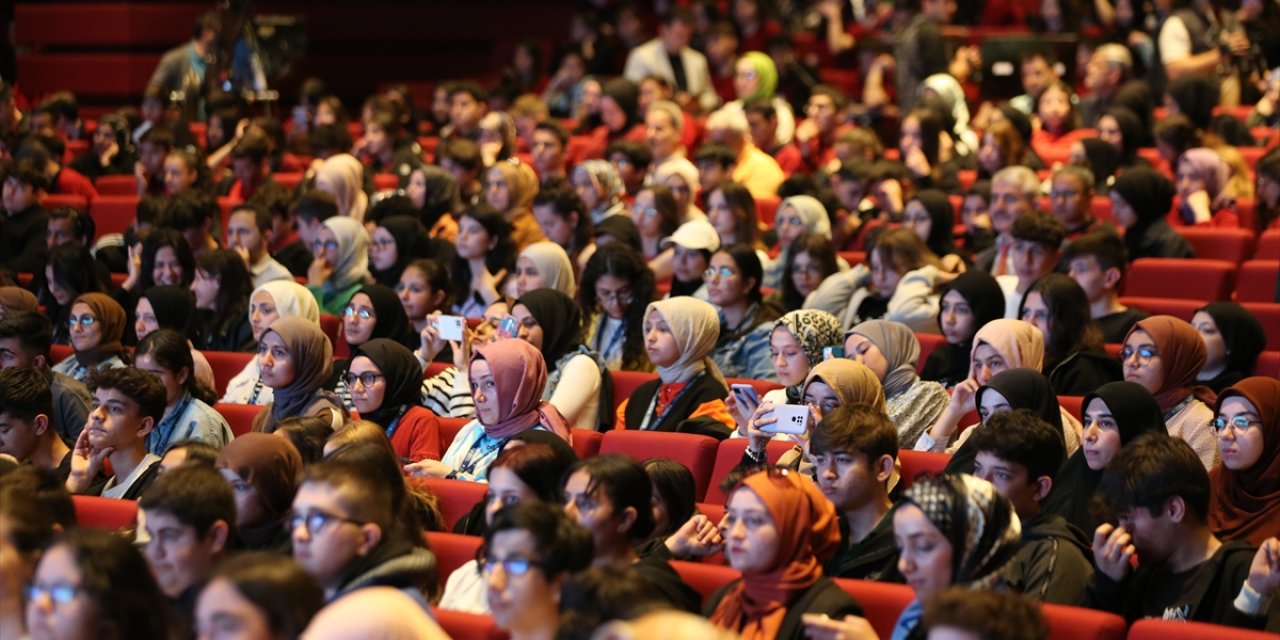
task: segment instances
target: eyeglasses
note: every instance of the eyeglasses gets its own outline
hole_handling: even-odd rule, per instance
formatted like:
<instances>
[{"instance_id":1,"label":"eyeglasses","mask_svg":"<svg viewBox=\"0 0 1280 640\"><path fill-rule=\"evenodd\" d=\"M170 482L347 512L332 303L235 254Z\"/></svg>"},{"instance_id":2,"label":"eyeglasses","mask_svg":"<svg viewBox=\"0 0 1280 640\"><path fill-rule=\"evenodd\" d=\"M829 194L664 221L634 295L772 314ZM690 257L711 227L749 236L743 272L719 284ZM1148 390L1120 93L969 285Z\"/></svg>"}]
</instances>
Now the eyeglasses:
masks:
<instances>
[{"instance_id":1,"label":"eyeglasses","mask_svg":"<svg viewBox=\"0 0 1280 640\"><path fill-rule=\"evenodd\" d=\"M1051 199L1073 199L1080 195L1080 190L1052 190L1049 195Z\"/></svg>"},{"instance_id":2,"label":"eyeglasses","mask_svg":"<svg viewBox=\"0 0 1280 640\"><path fill-rule=\"evenodd\" d=\"M596 289L596 295L600 302L608 304L620 304L627 305L632 303L634 299L634 294L631 290L608 291Z\"/></svg>"},{"instance_id":3,"label":"eyeglasses","mask_svg":"<svg viewBox=\"0 0 1280 640\"><path fill-rule=\"evenodd\" d=\"M67 604L73 601L82 590L82 586L65 583L57 583L49 585L42 585L30 582L25 588L25 594L29 601L37 601L47 595L55 604Z\"/></svg>"},{"instance_id":4,"label":"eyeglasses","mask_svg":"<svg viewBox=\"0 0 1280 640\"><path fill-rule=\"evenodd\" d=\"M517 557L502 560L483 559L478 563L478 567L483 575L490 575L496 570L498 566L502 567L505 574L512 576L521 576L525 575L534 567L540 568L545 566L545 563Z\"/></svg>"},{"instance_id":5,"label":"eyeglasses","mask_svg":"<svg viewBox=\"0 0 1280 640\"><path fill-rule=\"evenodd\" d=\"M78 324L86 328L93 326L97 320L94 316L88 315L82 316L70 316L68 319L68 326L71 328L75 328Z\"/></svg>"},{"instance_id":6,"label":"eyeglasses","mask_svg":"<svg viewBox=\"0 0 1280 640\"><path fill-rule=\"evenodd\" d=\"M353 389L357 381L367 388L373 385L376 380L385 378L384 374L367 371L359 374L352 373L348 373L345 378L348 387Z\"/></svg>"},{"instance_id":7,"label":"eyeglasses","mask_svg":"<svg viewBox=\"0 0 1280 640\"><path fill-rule=\"evenodd\" d=\"M1121 362L1127 362L1132 356L1137 355L1137 364L1145 366L1155 357L1160 354L1152 347L1144 345L1137 348L1136 350L1128 346L1123 347L1120 353Z\"/></svg>"},{"instance_id":8,"label":"eyeglasses","mask_svg":"<svg viewBox=\"0 0 1280 640\"><path fill-rule=\"evenodd\" d=\"M1215 431L1219 434L1223 434L1228 428L1235 434L1239 434L1254 426L1261 427L1262 423L1259 421L1253 421L1242 415L1238 415L1229 420L1219 417L1214 419L1211 424Z\"/></svg>"},{"instance_id":9,"label":"eyeglasses","mask_svg":"<svg viewBox=\"0 0 1280 640\"><path fill-rule=\"evenodd\" d=\"M373 318L373 313L371 310L366 308L358 309L352 306L348 306L344 308L343 313L344 317L349 318L358 317L362 320L369 320Z\"/></svg>"},{"instance_id":10,"label":"eyeglasses","mask_svg":"<svg viewBox=\"0 0 1280 640\"><path fill-rule=\"evenodd\" d=\"M710 267L704 271L703 276L705 280L711 280L718 277L724 279L733 277L737 273L730 267L722 266L720 267Z\"/></svg>"},{"instance_id":11,"label":"eyeglasses","mask_svg":"<svg viewBox=\"0 0 1280 640\"><path fill-rule=\"evenodd\" d=\"M735 74L737 78L738 77L749 80L753 80L757 78L757 74L755 70L747 70L745 71L740 71Z\"/></svg>"},{"instance_id":12,"label":"eyeglasses","mask_svg":"<svg viewBox=\"0 0 1280 640\"><path fill-rule=\"evenodd\" d=\"M317 252L322 249L331 251L335 251L340 247L336 240L323 241L319 240L315 240L312 244L313 252Z\"/></svg>"},{"instance_id":13,"label":"eyeglasses","mask_svg":"<svg viewBox=\"0 0 1280 640\"><path fill-rule=\"evenodd\" d=\"M651 218L657 216L658 212L655 208L651 207L645 208L638 208L634 209L634 212L645 217Z\"/></svg>"},{"instance_id":14,"label":"eyeglasses","mask_svg":"<svg viewBox=\"0 0 1280 640\"><path fill-rule=\"evenodd\" d=\"M293 531L302 526L310 537L323 532L332 523L348 523L363 526L365 522L319 511L314 511L307 514L292 513L286 521L290 531Z\"/></svg>"}]
</instances>

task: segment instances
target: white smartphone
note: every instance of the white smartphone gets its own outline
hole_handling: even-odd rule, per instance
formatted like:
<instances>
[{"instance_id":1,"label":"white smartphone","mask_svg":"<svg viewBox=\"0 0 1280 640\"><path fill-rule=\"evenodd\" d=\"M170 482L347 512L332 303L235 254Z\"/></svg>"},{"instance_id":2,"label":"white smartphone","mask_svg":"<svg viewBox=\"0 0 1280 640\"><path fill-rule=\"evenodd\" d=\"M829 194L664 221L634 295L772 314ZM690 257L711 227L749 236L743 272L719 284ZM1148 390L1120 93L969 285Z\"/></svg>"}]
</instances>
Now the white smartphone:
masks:
<instances>
[{"instance_id":1,"label":"white smartphone","mask_svg":"<svg viewBox=\"0 0 1280 640\"><path fill-rule=\"evenodd\" d=\"M466 323L465 319L459 316L443 315L436 319L435 325L440 336L443 340L460 342L463 340L464 330Z\"/></svg>"},{"instance_id":2,"label":"white smartphone","mask_svg":"<svg viewBox=\"0 0 1280 640\"><path fill-rule=\"evenodd\" d=\"M744 401L754 406L759 406L761 399L753 386L749 384L737 383L731 384L731 389L740 402Z\"/></svg>"},{"instance_id":3,"label":"white smartphone","mask_svg":"<svg viewBox=\"0 0 1280 640\"><path fill-rule=\"evenodd\" d=\"M769 433L796 434L804 434L808 429L810 417L808 405L775 405L772 415L776 417L776 421L770 424L762 425L759 430Z\"/></svg>"}]
</instances>

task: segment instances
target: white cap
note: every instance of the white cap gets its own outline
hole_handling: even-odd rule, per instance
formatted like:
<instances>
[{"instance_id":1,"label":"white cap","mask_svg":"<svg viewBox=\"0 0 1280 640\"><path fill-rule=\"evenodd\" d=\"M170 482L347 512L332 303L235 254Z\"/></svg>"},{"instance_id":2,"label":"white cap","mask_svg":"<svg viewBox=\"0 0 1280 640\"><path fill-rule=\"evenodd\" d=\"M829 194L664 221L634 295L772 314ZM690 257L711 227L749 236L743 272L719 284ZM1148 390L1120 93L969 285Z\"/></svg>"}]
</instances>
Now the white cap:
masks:
<instances>
[{"instance_id":1,"label":"white cap","mask_svg":"<svg viewBox=\"0 0 1280 640\"><path fill-rule=\"evenodd\" d=\"M670 236L660 241L660 248L665 249L673 245L679 245L687 249L715 251L720 248L720 239L716 230L708 221L701 219L699 220L692 220L683 224Z\"/></svg>"}]
</instances>

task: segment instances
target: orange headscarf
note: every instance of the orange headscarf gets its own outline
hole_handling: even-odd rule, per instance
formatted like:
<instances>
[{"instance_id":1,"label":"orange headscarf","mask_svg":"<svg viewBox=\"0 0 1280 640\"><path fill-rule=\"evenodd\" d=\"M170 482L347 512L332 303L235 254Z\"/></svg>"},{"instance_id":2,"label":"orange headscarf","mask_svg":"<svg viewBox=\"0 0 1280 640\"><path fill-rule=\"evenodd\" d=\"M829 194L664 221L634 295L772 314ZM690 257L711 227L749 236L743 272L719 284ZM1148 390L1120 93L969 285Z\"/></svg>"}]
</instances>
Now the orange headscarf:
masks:
<instances>
[{"instance_id":1,"label":"orange headscarf","mask_svg":"<svg viewBox=\"0 0 1280 640\"><path fill-rule=\"evenodd\" d=\"M778 531L777 553L765 572L745 575L725 593L710 619L716 625L739 633L743 640L772 639L776 637L787 614L787 606L802 592L815 584L823 576L822 563L837 551L840 541L838 519L834 507L815 485L794 472L762 471L749 476L738 487L754 492L765 505Z\"/></svg>"}]
</instances>

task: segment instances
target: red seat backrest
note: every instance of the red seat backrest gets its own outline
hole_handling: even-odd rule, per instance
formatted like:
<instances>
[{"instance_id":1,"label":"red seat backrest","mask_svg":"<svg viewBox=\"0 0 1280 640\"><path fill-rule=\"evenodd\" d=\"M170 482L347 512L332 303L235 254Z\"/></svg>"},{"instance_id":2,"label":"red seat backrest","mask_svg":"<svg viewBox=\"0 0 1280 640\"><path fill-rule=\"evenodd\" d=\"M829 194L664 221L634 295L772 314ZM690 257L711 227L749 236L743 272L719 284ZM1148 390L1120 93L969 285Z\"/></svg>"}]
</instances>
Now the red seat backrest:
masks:
<instances>
[{"instance_id":1,"label":"red seat backrest","mask_svg":"<svg viewBox=\"0 0 1280 640\"><path fill-rule=\"evenodd\" d=\"M473 507L484 498L488 485L484 483L436 478L410 478L411 484L420 486L439 498L439 505L447 529L451 530L458 520L469 513Z\"/></svg>"},{"instance_id":2,"label":"red seat backrest","mask_svg":"<svg viewBox=\"0 0 1280 640\"><path fill-rule=\"evenodd\" d=\"M936 349L946 344L946 337L940 334L923 333L917 332L915 336L920 345L920 355L916 367L917 373L922 372L930 354Z\"/></svg>"},{"instance_id":3,"label":"red seat backrest","mask_svg":"<svg viewBox=\"0 0 1280 640\"><path fill-rule=\"evenodd\" d=\"M631 397L639 386L648 381L657 379L657 374L629 371L610 371L615 411L621 405L623 401Z\"/></svg>"},{"instance_id":4,"label":"red seat backrest","mask_svg":"<svg viewBox=\"0 0 1280 640\"><path fill-rule=\"evenodd\" d=\"M452 363L438 362L430 362L424 369L424 379L433 377L453 366Z\"/></svg>"},{"instance_id":5,"label":"red seat backrest","mask_svg":"<svg viewBox=\"0 0 1280 640\"><path fill-rule=\"evenodd\" d=\"M1277 277L1280 272L1280 260L1250 260L1243 263L1240 268L1239 283L1236 292L1236 300L1240 302L1275 302Z\"/></svg>"},{"instance_id":6,"label":"red seat backrest","mask_svg":"<svg viewBox=\"0 0 1280 640\"><path fill-rule=\"evenodd\" d=\"M1264 351L1259 357L1254 369L1254 375L1261 375L1270 376L1274 378L1280 378L1280 351Z\"/></svg>"},{"instance_id":7,"label":"red seat backrest","mask_svg":"<svg viewBox=\"0 0 1280 640\"><path fill-rule=\"evenodd\" d=\"M114 531L136 524L137 504L134 500L123 500L83 495L73 495L72 499L76 514L77 522L80 527Z\"/></svg>"},{"instance_id":8,"label":"red seat backrest","mask_svg":"<svg viewBox=\"0 0 1280 640\"><path fill-rule=\"evenodd\" d=\"M137 195L138 183L136 177L132 174L128 175L118 175L100 176L94 180L94 185L100 196L133 195Z\"/></svg>"},{"instance_id":9,"label":"red seat backrest","mask_svg":"<svg viewBox=\"0 0 1280 640\"><path fill-rule=\"evenodd\" d=\"M1135 622L1129 630L1127 640L1262 640L1266 639L1274 640L1275 635L1265 632L1210 624L1190 622L1173 622L1154 619L1146 619Z\"/></svg>"},{"instance_id":10,"label":"red seat backrest","mask_svg":"<svg viewBox=\"0 0 1280 640\"><path fill-rule=\"evenodd\" d=\"M1253 259L1274 260L1280 260L1280 228L1275 229L1267 229L1261 234L1255 254Z\"/></svg>"},{"instance_id":11,"label":"red seat backrest","mask_svg":"<svg viewBox=\"0 0 1280 640\"><path fill-rule=\"evenodd\" d=\"M1203 300L1222 300L1229 299L1234 277L1235 265L1229 262L1214 260L1155 258L1144 258L1133 261L1126 280L1124 295L1133 296Z\"/></svg>"},{"instance_id":12,"label":"red seat backrest","mask_svg":"<svg viewBox=\"0 0 1280 640\"><path fill-rule=\"evenodd\" d=\"M96 223L96 233L98 237L114 233L123 233L136 217L137 206L140 199L137 195L100 195L93 203L88 211Z\"/></svg>"},{"instance_id":13,"label":"red seat backrest","mask_svg":"<svg viewBox=\"0 0 1280 640\"><path fill-rule=\"evenodd\" d=\"M50 365L61 362L73 354L73 348L69 345L63 345L55 344L50 347Z\"/></svg>"},{"instance_id":14,"label":"red seat backrest","mask_svg":"<svg viewBox=\"0 0 1280 640\"><path fill-rule=\"evenodd\" d=\"M225 394L227 385L231 379L242 371L249 362L255 357L255 353L212 351L201 352L208 361L213 373L217 396L221 397Z\"/></svg>"},{"instance_id":15,"label":"red seat backrest","mask_svg":"<svg viewBox=\"0 0 1280 640\"><path fill-rule=\"evenodd\" d=\"M436 621L449 636L455 640L506 640L510 637L506 632L498 628L492 616L473 614L432 607L432 613Z\"/></svg>"},{"instance_id":16,"label":"red seat backrest","mask_svg":"<svg viewBox=\"0 0 1280 640\"><path fill-rule=\"evenodd\" d=\"M376 191L392 190L396 189L399 183L399 177L393 174L385 174L379 173L374 175L374 182Z\"/></svg>"},{"instance_id":17,"label":"red seat backrest","mask_svg":"<svg viewBox=\"0 0 1280 640\"><path fill-rule=\"evenodd\" d=\"M1126 628L1124 619L1117 615L1089 609L1051 604L1041 604L1041 610L1049 627L1049 640L1124 640Z\"/></svg>"},{"instance_id":18,"label":"red seat backrest","mask_svg":"<svg viewBox=\"0 0 1280 640\"><path fill-rule=\"evenodd\" d=\"M703 501L723 506L729 496L719 487L722 481L741 461L748 442L747 438L730 438L719 443L711 473L710 482ZM787 451L791 450L795 446L790 441L772 440L766 446L767 458L773 464Z\"/></svg>"},{"instance_id":19,"label":"red seat backrest","mask_svg":"<svg viewBox=\"0 0 1280 640\"><path fill-rule=\"evenodd\" d=\"M762 198L756 198L755 203L757 210L758 221L762 224L769 228L773 228L776 215L781 199L775 195Z\"/></svg>"},{"instance_id":20,"label":"red seat backrest","mask_svg":"<svg viewBox=\"0 0 1280 640\"><path fill-rule=\"evenodd\" d=\"M285 189L291 191L295 189L304 177L304 173L292 172L287 173L275 173L271 175L272 180Z\"/></svg>"},{"instance_id":21,"label":"red seat backrest","mask_svg":"<svg viewBox=\"0 0 1280 640\"><path fill-rule=\"evenodd\" d=\"M437 559L437 567L439 584L442 589L450 575L468 562L475 559L483 541L483 537L456 534L443 532L433 532L427 531L426 535L428 546Z\"/></svg>"},{"instance_id":22,"label":"red seat backrest","mask_svg":"<svg viewBox=\"0 0 1280 640\"><path fill-rule=\"evenodd\" d=\"M868 621L881 638L889 638L900 615L915 597L914 591L906 585L861 580L837 578L835 582L861 605Z\"/></svg>"},{"instance_id":23,"label":"red seat backrest","mask_svg":"<svg viewBox=\"0 0 1280 640\"><path fill-rule=\"evenodd\" d=\"M581 459L592 457L598 454L603 437L602 433L590 430L573 428L571 429L572 441L571 445L577 455Z\"/></svg>"},{"instance_id":24,"label":"red seat backrest","mask_svg":"<svg viewBox=\"0 0 1280 640\"><path fill-rule=\"evenodd\" d=\"M1190 322L1196 310L1206 305L1208 300L1194 300L1158 297L1146 297L1122 296L1120 300L1121 304L1143 310L1152 315L1170 315Z\"/></svg>"},{"instance_id":25,"label":"red seat backrest","mask_svg":"<svg viewBox=\"0 0 1280 640\"><path fill-rule=\"evenodd\" d=\"M728 584L741 578L741 573L725 565L680 561L671 561L670 564L680 576L682 580L701 595L704 603L708 600L715 591Z\"/></svg>"},{"instance_id":26,"label":"red seat backrest","mask_svg":"<svg viewBox=\"0 0 1280 640\"><path fill-rule=\"evenodd\" d=\"M696 485L695 500L701 500L706 495L718 445L716 440L708 436L694 434L648 431L613 430L605 433L599 451L600 455L613 454L624 454L638 461L656 457L671 459L683 465L692 472Z\"/></svg>"},{"instance_id":27,"label":"red seat backrest","mask_svg":"<svg viewBox=\"0 0 1280 640\"><path fill-rule=\"evenodd\" d=\"M85 197L77 194L47 194L40 198L40 203L46 210L50 210L63 207L69 207L84 212L88 211L89 202Z\"/></svg>"},{"instance_id":28,"label":"red seat backrest","mask_svg":"<svg viewBox=\"0 0 1280 640\"><path fill-rule=\"evenodd\" d=\"M319 323L322 330L330 340L336 349L341 331L341 319L335 315L325 313L321 313L319 317Z\"/></svg>"},{"instance_id":29,"label":"red seat backrest","mask_svg":"<svg viewBox=\"0 0 1280 640\"><path fill-rule=\"evenodd\" d=\"M1266 350L1280 350L1280 303L1262 302L1245 302L1241 305L1256 317L1263 327L1267 339Z\"/></svg>"},{"instance_id":30,"label":"red seat backrest","mask_svg":"<svg viewBox=\"0 0 1280 640\"><path fill-rule=\"evenodd\" d=\"M440 439L442 451L446 451L462 428L472 420L468 418L439 417L440 431Z\"/></svg>"},{"instance_id":31,"label":"red seat backrest","mask_svg":"<svg viewBox=\"0 0 1280 640\"><path fill-rule=\"evenodd\" d=\"M951 455L946 453L917 451L905 449L899 449L898 458L900 465L900 474L905 488L910 486L916 478L926 473L941 474L951 459Z\"/></svg>"},{"instance_id":32,"label":"red seat backrest","mask_svg":"<svg viewBox=\"0 0 1280 640\"><path fill-rule=\"evenodd\" d=\"M1239 264L1253 255L1255 248L1255 236L1252 230L1240 228L1191 227L1180 227L1175 230L1191 244L1197 258L1228 261L1234 264Z\"/></svg>"},{"instance_id":33,"label":"red seat backrest","mask_svg":"<svg viewBox=\"0 0 1280 640\"><path fill-rule=\"evenodd\" d=\"M213 408L226 419L234 435L240 436L252 431L253 420L264 407L255 405L224 403L216 403Z\"/></svg>"},{"instance_id":34,"label":"red seat backrest","mask_svg":"<svg viewBox=\"0 0 1280 640\"><path fill-rule=\"evenodd\" d=\"M1083 396L1058 396L1058 400L1060 407L1072 415L1078 420L1082 421L1082 410Z\"/></svg>"}]
</instances>

